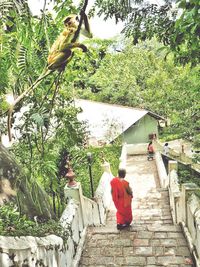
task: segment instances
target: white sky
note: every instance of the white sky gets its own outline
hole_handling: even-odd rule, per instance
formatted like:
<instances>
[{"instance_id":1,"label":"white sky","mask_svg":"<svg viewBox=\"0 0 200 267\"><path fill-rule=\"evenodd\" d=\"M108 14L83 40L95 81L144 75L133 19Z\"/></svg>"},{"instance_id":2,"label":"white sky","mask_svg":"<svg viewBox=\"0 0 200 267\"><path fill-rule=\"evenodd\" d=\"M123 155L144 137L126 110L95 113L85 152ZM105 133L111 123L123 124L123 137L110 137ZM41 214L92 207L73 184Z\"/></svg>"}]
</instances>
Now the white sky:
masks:
<instances>
[{"instance_id":1,"label":"white sky","mask_svg":"<svg viewBox=\"0 0 200 267\"><path fill-rule=\"evenodd\" d=\"M123 23L119 23L116 25L114 20L108 19L110 20L104 21L102 18L98 17L94 17L96 18L91 18L90 23L92 32L94 37L103 38L101 39L111 38L115 36L120 33L123 28ZM43 9L44 1L45 0L28 0L28 3L30 8L34 15L39 14L41 9ZM48 9L51 10L52 10L53 6L52 2L51 1L48 5ZM78 0L74 0L74 3L78 3L79 2ZM90 6L93 1L94 0L90 1L89 0Z\"/></svg>"},{"instance_id":2,"label":"white sky","mask_svg":"<svg viewBox=\"0 0 200 267\"><path fill-rule=\"evenodd\" d=\"M105 39L111 38L115 36L121 32L123 28L124 23L119 23L116 25L114 19L109 19L105 21L104 21L102 17L93 17L95 18L91 18L90 23L92 32L94 37ZM43 9L44 1L45 0L28 0L28 4L34 15L39 14L41 9ZM163 4L163 0L147 0L148 2L153 3L160 5ZM53 10L53 1L47 0L47 6L49 10ZM92 7L94 0L89 0L89 5L88 3L87 10L88 10ZM77 5L80 3L80 0L73 0L74 4Z\"/></svg>"},{"instance_id":3,"label":"white sky","mask_svg":"<svg viewBox=\"0 0 200 267\"><path fill-rule=\"evenodd\" d=\"M90 23L92 32L94 37L105 39L111 38L117 35L122 31L124 23L119 23L116 25L114 19L109 19L105 21L104 21L102 17L93 17L95 18L91 18ZM43 9L44 1L45 0L28 0L28 3L30 8L34 15L39 14L41 9ZM148 2L153 3L160 5L163 4L163 0L147 0ZM53 1L47 0L47 6L49 10L53 10ZM88 3L87 10L88 10L92 7L94 0L89 0L89 5ZM73 0L74 4L77 5L80 3L80 0Z\"/></svg>"}]
</instances>

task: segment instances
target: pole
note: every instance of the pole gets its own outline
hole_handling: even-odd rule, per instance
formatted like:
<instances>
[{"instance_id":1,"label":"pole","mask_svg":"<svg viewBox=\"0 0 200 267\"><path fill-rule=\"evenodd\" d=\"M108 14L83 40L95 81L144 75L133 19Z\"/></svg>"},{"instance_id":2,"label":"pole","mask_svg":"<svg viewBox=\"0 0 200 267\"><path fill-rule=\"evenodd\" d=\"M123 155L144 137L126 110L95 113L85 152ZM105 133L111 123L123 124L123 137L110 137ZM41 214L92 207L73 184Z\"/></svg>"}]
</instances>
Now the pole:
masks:
<instances>
[{"instance_id":1,"label":"pole","mask_svg":"<svg viewBox=\"0 0 200 267\"><path fill-rule=\"evenodd\" d=\"M92 198L94 197L94 192L93 183L92 170L91 166L91 162L89 162L89 169L90 183L91 190Z\"/></svg>"}]
</instances>

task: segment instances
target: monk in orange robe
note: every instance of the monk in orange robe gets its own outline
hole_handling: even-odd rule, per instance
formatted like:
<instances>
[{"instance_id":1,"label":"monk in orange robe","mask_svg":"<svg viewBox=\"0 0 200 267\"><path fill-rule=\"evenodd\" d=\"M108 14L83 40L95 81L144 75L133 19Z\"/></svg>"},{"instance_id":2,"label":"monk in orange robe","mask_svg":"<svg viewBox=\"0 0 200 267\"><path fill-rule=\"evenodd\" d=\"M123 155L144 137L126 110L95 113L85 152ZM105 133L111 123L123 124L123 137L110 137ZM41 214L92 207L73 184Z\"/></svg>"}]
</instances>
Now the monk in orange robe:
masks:
<instances>
[{"instance_id":1,"label":"monk in orange robe","mask_svg":"<svg viewBox=\"0 0 200 267\"><path fill-rule=\"evenodd\" d=\"M117 229L120 230L129 226L132 221L132 211L131 207L132 197L133 199L132 191L130 187L128 182L124 179L126 175L126 171L123 169L119 169L118 173L118 177L116 177L111 180L111 188L112 198L114 203L117 210L116 214L117 224Z\"/></svg>"}]
</instances>

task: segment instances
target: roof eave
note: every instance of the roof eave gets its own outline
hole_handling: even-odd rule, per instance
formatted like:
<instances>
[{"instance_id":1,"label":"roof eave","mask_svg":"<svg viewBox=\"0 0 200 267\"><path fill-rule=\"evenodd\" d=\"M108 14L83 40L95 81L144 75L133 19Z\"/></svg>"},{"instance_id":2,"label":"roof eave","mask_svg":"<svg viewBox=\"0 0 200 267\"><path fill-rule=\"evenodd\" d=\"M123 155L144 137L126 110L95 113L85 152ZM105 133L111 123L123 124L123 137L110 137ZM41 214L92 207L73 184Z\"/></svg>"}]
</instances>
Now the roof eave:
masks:
<instances>
[{"instance_id":1,"label":"roof eave","mask_svg":"<svg viewBox=\"0 0 200 267\"><path fill-rule=\"evenodd\" d=\"M167 121L167 119L151 111L147 111L147 115L148 114L158 120L162 120Z\"/></svg>"}]
</instances>

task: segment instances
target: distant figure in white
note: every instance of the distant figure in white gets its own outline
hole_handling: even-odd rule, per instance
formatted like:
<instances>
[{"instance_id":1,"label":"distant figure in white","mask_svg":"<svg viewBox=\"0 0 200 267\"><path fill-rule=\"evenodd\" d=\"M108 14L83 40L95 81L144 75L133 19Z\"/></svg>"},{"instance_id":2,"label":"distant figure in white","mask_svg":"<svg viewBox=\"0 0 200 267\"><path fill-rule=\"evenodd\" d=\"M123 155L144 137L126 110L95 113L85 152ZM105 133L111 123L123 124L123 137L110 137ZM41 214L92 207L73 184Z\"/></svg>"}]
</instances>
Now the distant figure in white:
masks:
<instances>
[{"instance_id":1,"label":"distant figure in white","mask_svg":"<svg viewBox=\"0 0 200 267\"><path fill-rule=\"evenodd\" d=\"M99 183L98 187L95 193L95 197L98 198L102 198L103 202L105 208L108 208L110 205L112 199L110 194L111 190L110 182L114 176L113 175L111 172L110 168L110 164L109 163L105 161L102 165L102 167L104 172L101 177Z\"/></svg>"},{"instance_id":2,"label":"distant figure in white","mask_svg":"<svg viewBox=\"0 0 200 267\"><path fill-rule=\"evenodd\" d=\"M168 143L165 143L164 147L163 148L165 156L166 155L170 154L169 153L169 148Z\"/></svg>"}]
</instances>

